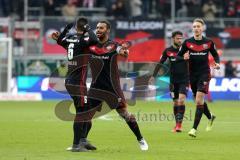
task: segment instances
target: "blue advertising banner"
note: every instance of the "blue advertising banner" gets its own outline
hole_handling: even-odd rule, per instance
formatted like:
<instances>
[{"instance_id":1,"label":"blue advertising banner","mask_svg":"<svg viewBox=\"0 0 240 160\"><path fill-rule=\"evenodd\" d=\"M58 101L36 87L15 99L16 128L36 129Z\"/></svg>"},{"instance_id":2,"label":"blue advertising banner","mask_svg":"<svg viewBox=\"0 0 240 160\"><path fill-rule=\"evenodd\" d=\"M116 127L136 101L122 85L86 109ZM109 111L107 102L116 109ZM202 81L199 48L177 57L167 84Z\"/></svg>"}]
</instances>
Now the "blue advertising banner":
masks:
<instances>
[{"instance_id":1,"label":"blue advertising banner","mask_svg":"<svg viewBox=\"0 0 240 160\"><path fill-rule=\"evenodd\" d=\"M64 82L64 78L59 78L55 80L55 84L53 79L50 84L48 77L34 76L18 76L17 79L17 83L18 93L41 93L43 100L62 99L68 99L71 97L67 93L65 89ZM139 99L146 100L155 100L160 101L167 100L171 100L168 86L169 82L169 77L161 77L156 80L155 85L147 86L149 85L138 85L137 79L133 78L121 78L120 82L126 99L129 100ZM240 100L240 78L212 78L210 82L209 90L213 100ZM191 100L192 96L191 90L189 90L188 99ZM90 80L88 80L88 87L90 84ZM54 85L54 89L52 89Z\"/></svg>"}]
</instances>

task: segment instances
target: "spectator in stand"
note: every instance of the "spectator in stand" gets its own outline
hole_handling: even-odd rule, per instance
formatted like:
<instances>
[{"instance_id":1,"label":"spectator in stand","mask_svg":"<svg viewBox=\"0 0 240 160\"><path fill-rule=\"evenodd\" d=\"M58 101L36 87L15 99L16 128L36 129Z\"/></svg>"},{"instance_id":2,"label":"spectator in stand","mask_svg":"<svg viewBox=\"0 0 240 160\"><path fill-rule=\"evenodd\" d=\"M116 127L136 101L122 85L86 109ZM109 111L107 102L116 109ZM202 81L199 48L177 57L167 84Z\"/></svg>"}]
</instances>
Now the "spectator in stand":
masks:
<instances>
[{"instance_id":1,"label":"spectator in stand","mask_svg":"<svg viewBox=\"0 0 240 160\"><path fill-rule=\"evenodd\" d=\"M156 0L156 10L158 14L161 14L159 15L163 18L169 18L171 14L171 1L167 0Z\"/></svg>"},{"instance_id":2,"label":"spectator in stand","mask_svg":"<svg viewBox=\"0 0 240 160\"><path fill-rule=\"evenodd\" d=\"M142 1L140 0L131 0L130 2L131 12L131 16L137 18L137 17L141 17L142 15Z\"/></svg>"},{"instance_id":3,"label":"spectator in stand","mask_svg":"<svg viewBox=\"0 0 240 160\"><path fill-rule=\"evenodd\" d=\"M215 19L215 15L217 12L217 8L213 0L209 0L205 3L204 4L202 10L204 17L207 21L214 21Z\"/></svg>"},{"instance_id":4,"label":"spectator in stand","mask_svg":"<svg viewBox=\"0 0 240 160\"><path fill-rule=\"evenodd\" d=\"M96 7L95 6L96 3L95 0L83 0L83 7L90 8Z\"/></svg>"},{"instance_id":5,"label":"spectator in stand","mask_svg":"<svg viewBox=\"0 0 240 160\"><path fill-rule=\"evenodd\" d=\"M56 5L55 0L45 0L43 7L44 7L44 15L47 16L52 16L56 15L56 9L55 11Z\"/></svg>"},{"instance_id":6,"label":"spectator in stand","mask_svg":"<svg viewBox=\"0 0 240 160\"><path fill-rule=\"evenodd\" d=\"M224 2L226 3L225 6L224 12L225 10L225 16L228 17L236 17L237 14L236 9L236 1L234 0L228 0Z\"/></svg>"},{"instance_id":7,"label":"spectator in stand","mask_svg":"<svg viewBox=\"0 0 240 160\"><path fill-rule=\"evenodd\" d=\"M142 0L142 12L145 14L143 16L147 17L150 12L150 5L152 2L152 0Z\"/></svg>"},{"instance_id":8,"label":"spectator in stand","mask_svg":"<svg viewBox=\"0 0 240 160\"><path fill-rule=\"evenodd\" d=\"M10 15L13 10L13 6L12 8L13 4L13 0L0 0L0 13L1 11L0 16L2 17L6 17Z\"/></svg>"},{"instance_id":9,"label":"spectator in stand","mask_svg":"<svg viewBox=\"0 0 240 160\"><path fill-rule=\"evenodd\" d=\"M233 66L233 64L231 60L230 60L226 62L225 67L225 77L232 78L236 77L237 73L238 73L237 68Z\"/></svg>"},{"instance_id":10,"label":"spectator in stand","mask_svg":"<svg viewBox=\"0 0 240 160\"><path fill-rule=\"evenodd\" d=\"M95 2L96 6L96 7L100 7L109 8L109 5L112 5L113 1L116 1L114 0L95 0L96 4Z\"/></svg>"},{"instance_id":11,"label":"spectator in stand","mask_svg":"<svg viewBox=\"0 0 240 160\"><path fill-rule=\"evenodd\" d=\"M202 16L201 7L201 0L185 0L185 3L187 7L187 13L188 17L200 17Z\"/></svg>"},{"instance_id":12,"label":"spectator in stand","mask_svg":"<svg viewBox=\"0 0 240 160\"><path fill-rule=\"evenodd\" d=\"M240 16L240 0L237 0L236 9L238 19Z\"/></svg>"},{"instance_id":13,"label":"spectator in stand","mask_svg":"<svg viewBox=\"0 0 240 160\"><path fill-rule=\"evenodd\" d=\"M65 4L62 8L62 15L65 16L74 16L74 17L78 15L78 13L76 5L74 4L74 0L68 0L66 6Z\"/></svg>"},{"instance_id":14,"label":"spectator in stand","mask_svg":"<svg viewBox=\"0 0 240 160\"><path fill-rule=\"evenodd\" d=\"M125 1L123 0L116 0L116 2L112 4L111 12L110 14L114 16L116 18L124 18L128 17L126 6Z\"/></svg>"}]
</instances>

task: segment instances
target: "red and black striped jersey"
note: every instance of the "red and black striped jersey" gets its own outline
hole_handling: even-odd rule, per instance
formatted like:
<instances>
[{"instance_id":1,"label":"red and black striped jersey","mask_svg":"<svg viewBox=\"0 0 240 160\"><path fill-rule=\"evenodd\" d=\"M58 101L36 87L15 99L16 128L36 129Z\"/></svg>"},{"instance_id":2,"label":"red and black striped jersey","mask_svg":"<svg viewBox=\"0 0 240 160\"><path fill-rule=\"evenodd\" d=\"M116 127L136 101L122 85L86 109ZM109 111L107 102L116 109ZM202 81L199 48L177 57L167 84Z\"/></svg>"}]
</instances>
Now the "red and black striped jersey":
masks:
<instances>
[{"instance_id":1,"label":"red and black striped jersey","mask_svg":"<svg viewBox=\"0 0 240 160\"><path fill-rule=\"evenodd\" d=\"M189 78L188 63L186 61L182 60L177 60L177 56L179 49L180 48L175 48L172 46L167 48L166 48L163 53L159 63L162 64L168 59L169 59L170 65L170 82L173 83L178 83L185 82L187 83Z\"/></svg>"},{"instance_id":2,"label":"red and black striped jersey","mask_svg":"<svg viewBox=\"0 0 240 160\"><path fill-rule=\"evenodd\" d=\"M120 83L119 73L117 61L118 54L117 52L118 44L113 41L109 40L104 43L99 43L96 45L90 47L91 58L89 62L90 62L90 66L92 74L92 82L91 87L94 88L105 90L119 94L122 94Z\"/></svg>"},{"instance_id":3,"label":"red and black striped jersey","mask_svg":"<svg viewBox=\"0 0 240 160\"><path fill-rule=\"evenodd\" d=\"M210 74L210 69L209 60L208 55L209 57L209 53L211 53L216 63L219 63L219 56L216 49L215 45L213 41L205 37L202 37L202 40L195 40L194 37L192 37L186 40L185 40L180 49L178 53L179 56L183 56L188 50L190 55L189 63L189 67L190 75L205 74Z\"/></svg>"}]
</instances>

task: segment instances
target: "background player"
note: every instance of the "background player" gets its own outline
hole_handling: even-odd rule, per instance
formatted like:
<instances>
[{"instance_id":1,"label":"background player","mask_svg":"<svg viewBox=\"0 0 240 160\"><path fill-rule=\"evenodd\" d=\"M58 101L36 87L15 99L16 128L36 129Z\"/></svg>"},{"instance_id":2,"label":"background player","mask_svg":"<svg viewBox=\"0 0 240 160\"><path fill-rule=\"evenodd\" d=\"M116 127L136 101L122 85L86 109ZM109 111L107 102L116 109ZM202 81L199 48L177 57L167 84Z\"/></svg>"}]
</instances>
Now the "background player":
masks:
<instances>
[{"instance_id":1,"label":"background player","mask_svg":"<svg viewBox=\"0 0 240 160\"><path fill-rule=\"evenodd\" d=\"M183 37L183 33L179 31L176 31L172 33L172 46L166 48L162 54L160 61L157 65L154 70L153 76L150 79L150 83L154 84L154 80L157 75L159 71L159 70L166 60L169 59L170 63L170 86L169 86L174 107L173 108L176 124L174 128L173 127L173 132L181 132L182 130L182 123L185 111L185 101L188 90L189 82L188 66L187 62L182 59L181 60L177 60L177 54L182 43Z\"/></svg>"},{"instance_id":2,"label":"background player","mask_svg":"<svg viewBox=\"0 0 240 160\"><path fill-rule=\"evenodd\" d=\"M193 21L193 30L194 36L184 41L184 42L178 54L180 56L184 56L185 53L185 55L184 59L189 59L190 82L192 91L195 97L196 109L195 117L193 127L189 132L188 134L193 137L196 137L197 126L199 125L203 112L209 120L206 130L209 131L212 129L212 125L215 118L216 117L212 114L211 114L208 108L207 104L204 100L205 94L209 93L208 92L209 84L210 78L211 80L209 61L208 56L209 52L211 53L213 57L215 62L213 67L216 69L220 68L219 62L220 62L218 54L216 50L215 45L213 41L207 38L202 35L204 28L205 22L201 19L198 18ZM189 51L189 53L185 52Z\"/></svg>"},{"instance_id":3,"label":"background player","mask_svg":"<svg viewBox=\"0 0 240 160\"><path fill-rule=\"evenodd\" d=\"M125 120L129 127L135 135L139 143L141 150L148 150L148 144L143 138L139 129L138 125L134 116L128 112L126 102L122 91L120 85L117 61L117 55L121 55L125 56L128 54L128 50L114 42L109 39L109 35L111 27L110 23L106 21L100 21L97 25L96 30L96 34L99 39L99 43L97 45L90 47L91 55L91 59L90 64L93 76L93 78L88 97L92 97L90 103L94 107L101 105L103 101L109 102L110 101L115 100L116 103L112 103L110 107L115 108L119 115ZM94 98L96 96L97 92L102 94L102 99L98 99ZM113 95L114 98L110 98L106 95Z\"/></svg>"},{"instance_id":4,"label":"background player","mask_svg":"<svg viewBox=\"0 0 240 160\"><path fill-rule=\"evenodd\" d=\"M73 145L66 150L77 152L91 150L96 150L96 147L90 144L86 139L89 131L91 127L91 122L85 122L81 120L81 113L86 111L89 107L87 103L87 91L86 84L87 72L88 58L89 60L88 50L89 46L96 44L99 41L93 31L89 27L87 19L81 16L76 22L76 24L72 23L67 25L62 33L60 34L57 32L52 35L53 39L57 40L57 43L67 49L68 65L68 72L65 81L65 85L68 92L73 100L76 111L76 115L74 121L73 128L74 134Z\"/></svg>"}]
</instances>

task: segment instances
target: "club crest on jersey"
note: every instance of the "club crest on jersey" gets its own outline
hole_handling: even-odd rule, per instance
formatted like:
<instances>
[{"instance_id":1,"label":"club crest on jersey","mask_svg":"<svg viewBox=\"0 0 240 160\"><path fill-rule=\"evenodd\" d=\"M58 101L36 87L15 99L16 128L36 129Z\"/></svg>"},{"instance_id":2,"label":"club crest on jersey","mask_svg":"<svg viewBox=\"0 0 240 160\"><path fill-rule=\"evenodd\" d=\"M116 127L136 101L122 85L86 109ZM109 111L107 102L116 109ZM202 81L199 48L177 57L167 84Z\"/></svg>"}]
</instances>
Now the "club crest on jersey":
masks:
<instances>
[{"instance_id":1,"label":"club crest on jersey","mask_svg":"<svg viewBox=\"0 0 240 160\"><path fill-rule=\"evenodd\" d=\"M192 45L190 45L191 50L193 48L195 47Z\"/></svg>"},{"instance_id":2,"label":"club crest on jersey","mask_svg":"<svg viewBox=\"0 0 240 160\"><path fill-rule=\"evenodd\" d=\"M203 44L203 48L205 49L208 49L208 44Z\"/></svg>"},{"instance_id":3,"label":"club crest on jersey","mask_svg":"<svg viewBox=\"0 0 240 160\"><path fill-rule=\"evenodd\" d=\"M109 45L105 48L109 51L113 50L114 46L115 45Z\"/></svg>"},{"instance_id":4,"label":"club crest on jersey","mask_svg":"<svg viewBox=\"0 0 240 160\"><path fill-rule=\"evenodd\" d=\"M176 55L176 53L170 52L169 52L166 54L170 57L175 57Z\"/></svg>"}]
</instances>

